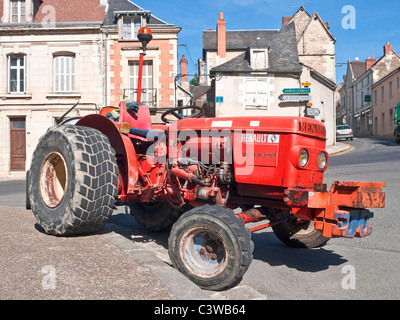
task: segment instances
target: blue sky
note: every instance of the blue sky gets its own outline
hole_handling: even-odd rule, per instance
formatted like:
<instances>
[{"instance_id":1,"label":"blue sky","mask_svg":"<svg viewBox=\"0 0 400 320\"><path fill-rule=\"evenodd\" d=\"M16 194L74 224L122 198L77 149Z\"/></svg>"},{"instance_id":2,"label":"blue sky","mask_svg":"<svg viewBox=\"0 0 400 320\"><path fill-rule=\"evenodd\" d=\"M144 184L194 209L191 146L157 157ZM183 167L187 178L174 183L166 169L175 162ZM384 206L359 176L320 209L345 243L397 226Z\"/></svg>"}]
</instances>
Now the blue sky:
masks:
<instances>
[{"instance_id":1,"label":"blue sky","mask_svg":"<svg viewBox=\"0 0 400 320\"><path fill-rule=\"evenodd\" d=\"M188 73L195 73L197 60L202 56L202 31L208 29L215 30L220 11L224 13L224 17L227 22L227 30L264 29L280 29L282 21L282 16L292 16L302 5L310 15L316 11L324 21L329 22L331 32L336 39L336 64L353 60L357 57L363 61L369 56L379 58L383 55L383 47L388 40L395 51L400 53L400 25L399 21L400 7L400 1L382 0L378 1L368 0L264 0L198 0L194 1L180 0L169 1L161 0L131 0L144 9L151 11L153 15L167 22L183 28L179 34L179 44L186 44L187 46L180 46L178 52L179 60L183 53L189 61ZM342 23L348 16L348 11L342 13L343 7L350 4L355 10L355 29L344 29ZM346 65L336 68L337 82L341 81L346 69Z\"/></svg>"}]
</instances>

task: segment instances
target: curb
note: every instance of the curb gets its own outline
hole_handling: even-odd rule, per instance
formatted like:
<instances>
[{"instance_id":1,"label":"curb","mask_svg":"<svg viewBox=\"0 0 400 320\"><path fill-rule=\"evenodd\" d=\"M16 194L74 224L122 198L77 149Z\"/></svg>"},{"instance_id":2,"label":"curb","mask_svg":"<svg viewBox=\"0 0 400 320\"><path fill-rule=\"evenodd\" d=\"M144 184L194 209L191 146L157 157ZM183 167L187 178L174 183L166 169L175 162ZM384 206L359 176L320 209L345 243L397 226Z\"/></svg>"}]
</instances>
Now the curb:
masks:
<instances>
[{"instance_id":1,"label":"curb","mask_svg":"<svg viewBox=\"0 0 400 320\"><path fill-rule=\"evenodd\" d=\"M121 250L128 255L131 259L150 270L153 275L157 278L175 295L178 300L210 300L210 296L201 289L177 270L157 256L149 251L144 249L133 241L115 232L117 230L122 232L129 229L111 223L107 223L104 228L108 232L101 235Z\"/></svg>"},{"instance_id":2,"label":"curb","mask_svg":"<svg viewBox=\"0 0 400 320\"><path fill-rule=\"evenodd\" d=\"M345 145L345 148L335 151L329 152L329 154L330 156L340 154L346 152L350 150L351 146L347 144L343 144Z\"/></svg>"}]
</instances>

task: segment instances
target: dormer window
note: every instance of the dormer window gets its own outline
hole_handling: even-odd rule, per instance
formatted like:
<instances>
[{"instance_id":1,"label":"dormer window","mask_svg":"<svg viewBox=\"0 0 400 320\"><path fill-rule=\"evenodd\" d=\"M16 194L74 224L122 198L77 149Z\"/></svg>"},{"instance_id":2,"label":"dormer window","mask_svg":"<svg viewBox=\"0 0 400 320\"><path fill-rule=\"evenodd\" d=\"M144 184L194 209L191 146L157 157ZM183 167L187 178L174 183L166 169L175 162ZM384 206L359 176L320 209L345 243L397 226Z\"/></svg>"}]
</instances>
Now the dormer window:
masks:
<instances>
[{"instance_id":1,"label":"dormer window","mask_svg":"<svg viewBox=\"0 0 400 320\"><path fill-rule=\"evenodd\" d=\"M26 5L25 0L10 0L11 7L10 14L10 22L13 23L21 23L25 22L25 9Z\"/></svg>"},{"instance_id":2,"label":"dormer window","mask_svg":"<svg viewBox=\"0 0 400 320\"><path fill-rule=\"evenodd\" d=\"M139 11L113 11L119 21L120 38L128 40L138 40L137 35L140 28L146 26L146 22L148 22L151 16L151 11L137 10Z\"/></svg>"},{"instance_id":3,"label":"dormer window","mask_svg":"<svg viewBox=\"0 0 400 320\"><path fill-rule=\"evenodd\" d=\"M250 50L250 60L251 68L255 70L266 70L268 67L268 49L263 49L255 48Z\"/></svg>"},{"instance_id":4,"label":"dormer window","mask_svg":"<svg viewBox=\"0 0 400 320\"><path fill-rule=\"evenodd\" d=\"M142 18L143 17L139 16L134 17L124 16L123 19L122 34L122 38L125 39L130 39L137 40L137 35L139 30L142 26Z\"/></svg>"}]
</instances>

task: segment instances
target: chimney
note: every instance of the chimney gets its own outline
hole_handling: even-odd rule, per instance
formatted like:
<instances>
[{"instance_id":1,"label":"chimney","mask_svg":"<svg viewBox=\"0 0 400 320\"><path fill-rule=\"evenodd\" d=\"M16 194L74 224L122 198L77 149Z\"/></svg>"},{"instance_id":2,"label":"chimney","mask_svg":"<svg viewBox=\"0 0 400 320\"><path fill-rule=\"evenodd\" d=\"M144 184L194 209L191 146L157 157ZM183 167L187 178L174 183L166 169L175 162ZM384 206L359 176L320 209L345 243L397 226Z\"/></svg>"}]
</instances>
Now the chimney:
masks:
<instances>
[{"instance_id":1,"label":"chimney","mask_svg":"<svg viewBox=\"0 0 400 320\"><path fill-rule=\"evenodd\" d=\"M205 67L204 62L200 57L198 60L198 67L199 83L201 85L206 83L205 78Z\"/></svg>"},{"instance_id":2,"label":"chimney","mask_svg":"<svg viewBox=\"0 0 400 320\"><path fill-rule=\"evenodd\" d=\"M190 85L188 81L188 77L187 72L188 62L184 54L182 57L180 61L180 67L181 81L180 83L182 87L183 88L188 91L190 90Z\"/></svg>"},{"instance_id":3,"label":"chimney","mask_svg":"<svg viewBox=\"0 0 400 320\"><path fill-rule=\"evenodd\" d=\"M368 55L368 57L365 61L365 66L366 70L369 70L376 62L376 60L373 55L371 59Z\"/></svg>"},{"instance_id":4,"label":"chimney","mask_svg":"<svg viewBox=\"0 0 400 320\"><path fill-rule=\"evenodd\" d=\"M292 17L290 16L285 16L287 17L282 17L282 27L283 27L290 21Z\"/></svg>"},{"instance_id":5,"label":"chimney","mask_svg":"<svg viewBox=\"0 0 400 320\"><path fill-rule=\"evenodd\" d=\"M217 55L221 58L225 58L226 56L226 22L223 17L223 13L221 11L219 18L217 22Z\"/></svg>"},{"instance_id":6,"label":"chimney","mask_svg":"<svg viewBox=\"0 0 400 320\"><path fill-rule=\"evenodd\" d=\"M392 49L392 45L388 44L390 43L388 41L384 47L384 55L387 55L391 53Z\"/></svg>"},{"instance_id":7,"label":"chimney","mask_svg":"<svg viewBox=\"0 0 400 320\"><path fill-rule=\"evenodd\" d=\"M182 85L187 82L187 70L188 62L185 56L186 55L182 55L182 57L180 61L180 67L181 81L181 85Z\"/></svg>"}]
</instances>

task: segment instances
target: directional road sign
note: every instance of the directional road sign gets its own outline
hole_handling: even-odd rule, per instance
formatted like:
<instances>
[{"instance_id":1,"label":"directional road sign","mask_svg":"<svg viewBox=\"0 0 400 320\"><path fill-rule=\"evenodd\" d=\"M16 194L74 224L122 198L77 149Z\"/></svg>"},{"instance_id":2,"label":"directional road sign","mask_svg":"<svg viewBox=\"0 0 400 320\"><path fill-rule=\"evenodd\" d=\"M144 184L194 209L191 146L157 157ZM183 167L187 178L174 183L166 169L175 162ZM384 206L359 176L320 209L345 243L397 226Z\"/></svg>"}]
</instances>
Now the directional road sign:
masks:
<instances>
[{"instance_id":1,"label":"directional road sign","mask_svg":"<svg viewBox=\"0 0 400 320\"><path fill-rule=\"evenodd\" d=\"M285 88L287 89L283 89L283 93L288 94L308 94L312 91L311 90L310 88Z\"/></svg>"},{"instance_id":2,"label":"directional road sign","mask_svg":"<svg viewBox=\"0 0 400 320\"><path fill-rule=\"evenodd\" d=\"M311 101L311 96L309 95L282 95L280 98L281 100L286 101Z\"/></svg>"},{"instance_id":3,"label":"directional road sign","mask_svg":"<svg viewBox=\"0 0 400 320\"><path fill-rule=\"evenodd\" d=\"M319 115L320 114L320 110L317 108L306 108L306 110L305 111L307 116L311 117L315 117Z\"/></svg>"}]
</instances>

